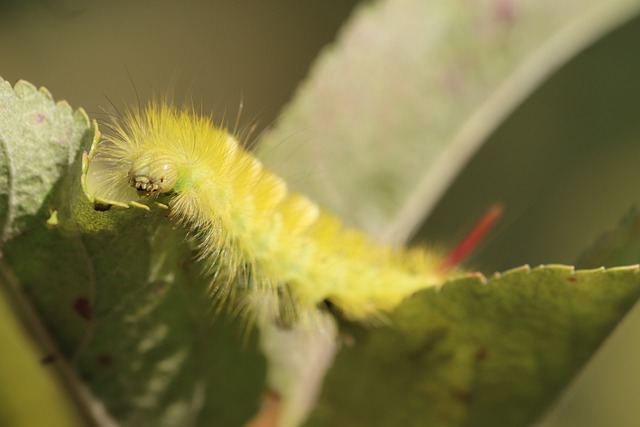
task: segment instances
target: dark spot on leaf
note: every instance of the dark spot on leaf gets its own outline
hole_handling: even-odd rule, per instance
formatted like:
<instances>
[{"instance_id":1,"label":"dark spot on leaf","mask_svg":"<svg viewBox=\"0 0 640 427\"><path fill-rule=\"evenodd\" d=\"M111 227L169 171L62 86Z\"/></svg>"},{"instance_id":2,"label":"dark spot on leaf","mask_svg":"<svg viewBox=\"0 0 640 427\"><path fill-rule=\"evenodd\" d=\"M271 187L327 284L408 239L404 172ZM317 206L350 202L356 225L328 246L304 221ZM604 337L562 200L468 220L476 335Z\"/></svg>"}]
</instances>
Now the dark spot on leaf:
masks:
<instances>
[{"instance_id":1,"label":"dark spot on leaf","mask_svg":"<svg viewBox=\"0 0 640 427\"><path fill-rule=\"evenodd\" d=\"M489 351L490 350L486 347L483 346L478 348L475 354L475 360L479 362L484 360L487 358Z\"/></svg>"},{"instance_id":2,"label":"dark spot on leaf","mask_svg":"<svg viewBox=\"0 0 640 427\"><path fill-rule=\"evenodd\" d=\"M108 354L102 354L97 357L97 363L101 365L102 366L109 366L113 364L113 358Z\"/></svg>"},{"instance_id":3,"label":"dark spot on leaf","mask_svg":"<svg viewBox=\"0 0 640 427\"><path fill-rule=\"evenodd\" d=\"M90 301L86 298L81 297L74 300L73 307L76 313L86 320L91 321L93 317L93 310Z\"/></svg>"},{"instance_id":4,"label":"dark spot on leaf","mask_svg":"<svg viewBox=\"0 0 640 427\"><path fill-rule=\"evenodd\" d=\"M41 364L46 365L54 363L56 360L56 359L55 355L51 354L48 354L41 359Z\"/></svg>"},{"instance_id":5,"label":"dark spot on leaf","mask_svg":"<svg viewBox=\"0 0 640 427\"><path fill-rule=\"evenodd\" d=\"M576 276L570 276L566 279L570 282L577 282L577 280L578 280Z\"/></svg>"},{"instance_id":6,"label":"dark spot on leaf","mask_svg":"<svg viewBox=\"0 0 640 427\"><path fill-rule=\"evenodd\" d=\"M457 389L451 389L451 396L456 400L462 403L467 404L471 402L472 401L472 397L471 393L465 390L455 388Z\"/></svg>"},{"instance_id":7,"label":"dark spot on leaf","mask_svg":"<svg viewBox=\"0 0 640 427\"><path fill-rule=\"evenodd\" d=\"M110 208L113 206L109 204L95 203L94 204L94 210L100 212L104 212L110 210Z\"/></svg>"}]
</instances>

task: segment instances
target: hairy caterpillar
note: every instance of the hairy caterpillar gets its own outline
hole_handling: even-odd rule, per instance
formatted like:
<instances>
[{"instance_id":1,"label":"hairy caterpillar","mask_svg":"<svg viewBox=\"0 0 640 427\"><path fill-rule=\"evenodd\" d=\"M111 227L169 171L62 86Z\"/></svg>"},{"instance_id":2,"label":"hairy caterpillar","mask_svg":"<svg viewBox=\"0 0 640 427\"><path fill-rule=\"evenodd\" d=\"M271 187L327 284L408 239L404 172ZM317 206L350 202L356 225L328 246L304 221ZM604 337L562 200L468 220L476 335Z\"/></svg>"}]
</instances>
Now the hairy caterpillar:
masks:
<instances>
[{"instance_id":1,"label":"hairy caterpillar","mask_svg":"<svg viewBox=\"0 0 640 427\"><path fill-rule=\"evenodd\" d=\"M422 249L402 250L376 243L360 232L343 227L338 219L319 208L302 195L288 192L284 182L265 168L224 128L215 126L211 118L198 115L192 108L180 110L163 102L151 102L143 110L128 110L119 120L109 125L110 130L98 146L96 153L106 166L96 173L98 200L145 207L155 200L166 200L170 218L191 230L199 242L200 256L207 264L212 275L212 285L222 300L236 300L235 296L242 295L238 301L255 315L301 320L313 315L324 302L336 308L348 318L358 320L372 319L395 307L404 298L420 289L438 284L443 281L443 273L438 268L441 258Z\"/></svg>"}]
</instances>

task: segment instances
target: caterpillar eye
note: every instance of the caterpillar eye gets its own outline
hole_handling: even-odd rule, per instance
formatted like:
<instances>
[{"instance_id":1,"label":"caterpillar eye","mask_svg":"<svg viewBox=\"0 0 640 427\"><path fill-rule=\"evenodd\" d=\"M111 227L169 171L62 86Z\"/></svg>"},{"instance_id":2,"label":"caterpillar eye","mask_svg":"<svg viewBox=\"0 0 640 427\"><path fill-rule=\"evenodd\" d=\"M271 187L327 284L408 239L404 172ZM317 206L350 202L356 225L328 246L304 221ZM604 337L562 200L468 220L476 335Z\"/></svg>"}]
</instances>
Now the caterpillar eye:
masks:
<instances>
[{"instance_id":1,"label":"caterpillar eye","mask_svg":"<svg viewBox=\"0 0 640 427\"><path fill-rule=\"evenodd\" d=\"M145 196L164 193L171 191L175 187L177 180L177 169L172 161L168 159L166 155L152 155L147 153L134 161L128 175L129 179L129 184Z\"/></svg>"}]
</instances>

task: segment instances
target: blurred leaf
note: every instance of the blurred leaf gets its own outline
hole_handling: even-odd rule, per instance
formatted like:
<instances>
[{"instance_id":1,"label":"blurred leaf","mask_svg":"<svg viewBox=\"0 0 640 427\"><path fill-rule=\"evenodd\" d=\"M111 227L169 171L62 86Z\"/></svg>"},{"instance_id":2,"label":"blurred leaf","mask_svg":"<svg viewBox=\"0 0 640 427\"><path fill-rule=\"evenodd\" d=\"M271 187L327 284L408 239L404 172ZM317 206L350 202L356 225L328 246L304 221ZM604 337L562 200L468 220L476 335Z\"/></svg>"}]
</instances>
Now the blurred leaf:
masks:
<instances>
[{"instance_id":1,"label":"blurred leaf","mask_svg":"<svg viewBox=\"0 0 640 427\"><path fill-rule=\"evenodd\" d=\"M637 0L513 1L445 1L403 0L365 3L345 29L336 46L322 55L298 95L285 111L275 130L262 141L267 151L278 151L277 161L269 157L265 160L294 187L303 191L344 218L377 236L396 242L404 241L439 199L452 180L486 137L543 79L584 46L629 17L640 5ZM291 138L296 143L282 144Z\"/></svg>"},{"instance_id":2,"label":"blurred leaf","mask_svg":"<svg viewBox=\"0 0 640 427\"><path fill-rule=\"evenodd\" d=\"M502 218L495 231L471 260L473 267L490 273L525 263L542 264L550 262L572 264L608 228L619 221L633 203L640 203L640 194L637 190L640 174L636 161L640 155L640 125L636 113L640 106L640 56L635 54L640 33L640 15L605 36L575 57L546 81L500 125L456 179L424 223L415 241L454 244L469 223L479 216L490 204L500 201L505 208Z\"/></svg>"},{"instance_id":3,"label":"blurred leaf","mask_svg":"<svg viewBox=\"0 0 640 427\"><path fill-rule=\"evenodd\" d=\"M82 425L78 415L64 390L60 385L60 379L49 362L53 360L44 358L41 351L34 346L25 333L22 326L6 301L4 289L0 286L0 341L5 349L11 350L3 352L0 365L0 425L15 427L47 426L54 427L69 427ZM4 277L0 276L0 284L4 285Z\"/></svg>"},{"instance_id":4,"label":"blurred leaf","mask_svg":"<svg viewBox=\"0 0 640 427\"><path fill-rule=\"evenodd\" d=\"M549 266L534 269L520 268L498 275L486 282L479 276L472 276L449 282L440 290L426 290L405 301L392 316L388 326L372 329L351 325L346 330L345 345L327 379L316 414L308 425L388 426L392 425L445 427L454 426L527 426L537 420L562 389L583 365L640 296L640 276L637 268L622 268L607 270L574 271L571 267Z\"/></svg>"},{"instance_id":5,"label":"blurred leaf","mask_svg":"<svg viewBox=\"0 0 640 427\"><path fill-rule=\"evenodd\" d=\"M47 93L21 83L15 91L20 97L2 111L24 111L21 115L4 115L0 129L9 129L17 123L25 127L16 133L2 167L29 164L8 177L8 196L0 213L11 220L2 254L20 286L15 292L26 292L61 351L57 365L71 364L73 370L64 372L88 411L96 408L73 377L78 373L118 422L133 426L182 426L213 422L231 426L240 425L255 412L264 386L264 363L251 340L243 346L238 323L213 316L206 281L191 261L192 253L182 231L174 230L161 210L151 212L135 209L112 209L105 212L95 210L80 188L81 159L77 148L58 163L53 162L52 155L42 154L44 142L52 139L50 128L35 128L25 117L38 117L40 103L54 105ZM108 426L109 421L97 411L92 414L97 423ZM85 119L81 130L85 132L85 147L92 134ZM46 173L48 162L58 166L57 173ZM23 99L38 98L33 106L22 104ZM73 128L63 123L58 125L68 134ZM5 86L5 97L10 97L11 90ZM75 157L75 162L67 169L63 168ZM71 109L67 107L66 114L71 118Z\"/></svg>"}]
</instances>

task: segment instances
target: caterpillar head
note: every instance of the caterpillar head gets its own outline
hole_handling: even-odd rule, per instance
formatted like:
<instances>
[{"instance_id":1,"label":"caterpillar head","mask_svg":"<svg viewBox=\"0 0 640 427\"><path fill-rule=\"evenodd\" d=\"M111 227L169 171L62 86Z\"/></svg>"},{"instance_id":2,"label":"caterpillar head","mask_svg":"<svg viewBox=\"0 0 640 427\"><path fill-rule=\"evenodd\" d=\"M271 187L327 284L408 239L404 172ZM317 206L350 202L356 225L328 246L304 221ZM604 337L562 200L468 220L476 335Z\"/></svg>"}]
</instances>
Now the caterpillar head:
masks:
<instances>
[{"instance_id":1,"label":"caterpillar head","mask_svg":"<svg viewBox=\"0 0 640 427\"><path fill-rule=\"evenodd\" d=\"M140 195L145 196L155 195L169 192L175 187L178 177L178 169L174 159L169 154L152 151L141 154L132 162L130 170L128 174L129 184L137 190Z\"/></svg>"}]
</instances>

